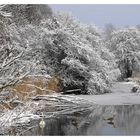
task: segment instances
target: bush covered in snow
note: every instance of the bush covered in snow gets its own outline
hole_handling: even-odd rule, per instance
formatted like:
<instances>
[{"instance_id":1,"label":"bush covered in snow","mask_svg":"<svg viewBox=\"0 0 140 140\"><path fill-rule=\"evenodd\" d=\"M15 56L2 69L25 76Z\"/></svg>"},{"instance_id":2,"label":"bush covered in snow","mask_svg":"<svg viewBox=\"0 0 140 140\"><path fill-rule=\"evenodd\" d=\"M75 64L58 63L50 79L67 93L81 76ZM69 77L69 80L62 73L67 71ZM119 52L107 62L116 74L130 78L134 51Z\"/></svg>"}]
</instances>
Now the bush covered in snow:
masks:
<instances>
[{"instance_id":1,"label":"bush covered in snow","mask_svg":"<svg viewBox=\"0 0 140 140\"><path fill-rule=\"evenodd\" d=\"M26 48L22 46L25 45L21 42L18 42L18 38L16 35L18 31L18 29L16 25L14 23L10 24L9 23L12 19L12 13L4 11L5 5L1 5L0 8L0 30L1 28L0 37L0 91L4 90L3 89L16 83L26 76L30 72L30 68L32 61L27 61L23 60L24 52L25 54Z\"/></svg>"},{"instance_id":2,"label":"bush covered in snow","mask_svg":"<svg viewBox=\"0 0 140 140\"><path fill-rule=\"evenodd\" d=\"M116 80L119 74L119 71L116 66L115 59L114 55L107 49L105 44L101 37L100 32L96 26L92 25L85 25L78 22L75 18L68 14L64 13L51 13L51 10L46 6L49 10L48 9L48 14L43 12L42 11L40 6L24 5L8 5L8 8L5 8L7 12L14 13L9 23L8 23L10 35L8 35L12 40L13 47L18 50L14 52L20 52L25 51L19 61L23 66L28 64L30 65L34 64L32 70L32 75L49 75L52 77L59 77L61 80L61 90L64 91L70 89L82 89L82 93L91 94L101 94L109 91L112 81ZM51 15L46 17L47 14ZM8 46L8 43L5 45ZM18 12L14 11L18 10ZM42 7L45 8L45 6ZM17 66L14 67L17 68Z\"/></svg>"},{"instance_id":3,"label":"bush covered in snow","mask_svg":"<svg viewBox=\"0 0 140 140\"><path fill-rule=\"evenodd\" d=\"M109 42L108 45L109 49L115 54L116 60L121 71L123 79L124 78L130 77L137 72L139 72L140 68L139 56L140 46L140 31L136 28L132 27L134 28L126 28L117 30L113 32L112 37Z\"/></svg>"}]
</instances>

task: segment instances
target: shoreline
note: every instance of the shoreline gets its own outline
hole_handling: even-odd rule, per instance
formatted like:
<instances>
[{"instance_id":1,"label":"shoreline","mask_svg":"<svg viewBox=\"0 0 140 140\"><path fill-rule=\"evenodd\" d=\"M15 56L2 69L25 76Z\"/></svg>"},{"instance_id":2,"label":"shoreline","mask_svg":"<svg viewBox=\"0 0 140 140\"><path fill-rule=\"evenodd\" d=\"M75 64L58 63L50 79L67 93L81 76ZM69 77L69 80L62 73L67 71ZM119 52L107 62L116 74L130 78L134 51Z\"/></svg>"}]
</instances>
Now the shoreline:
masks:
<instances>
[{"instance_id":1,"label":"shoreline","mask_svg":"<svg viewBox=\"0 0 140 140\"><path fill-rule=\"evenodd\" d=\"M111 90L112 92L113 93L108 93L100 95L76 95L76 96L88 101L95 104L102 105L129 105L140 104L140 93L132 93L131 90L134 85L136 85L136 83L134 82L118 82L116 83L115 83Z\"/></svg>"}]
</instances>

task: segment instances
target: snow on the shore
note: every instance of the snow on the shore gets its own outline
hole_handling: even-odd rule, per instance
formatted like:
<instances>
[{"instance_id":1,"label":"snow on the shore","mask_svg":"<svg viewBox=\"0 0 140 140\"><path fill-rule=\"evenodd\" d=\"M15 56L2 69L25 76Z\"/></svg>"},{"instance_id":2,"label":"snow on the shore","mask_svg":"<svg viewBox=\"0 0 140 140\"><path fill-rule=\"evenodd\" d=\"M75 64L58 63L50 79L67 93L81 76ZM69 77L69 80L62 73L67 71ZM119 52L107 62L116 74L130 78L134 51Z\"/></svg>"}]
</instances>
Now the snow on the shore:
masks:
<instances>
[{"instance_id":1,"label":"snow on the shore","mask_svg":"<svg viewBox=\"0 0 140 140\"><path fill-rule=\"evenodd\" d=\"M131 90L134 85L136 85L136 83L134 82L117 82L116 84L115 82L111 90L112 92L113 93L109 93L102 95L78 95L78 96L96 104L103 105L125 105L136 104L140 104L140 93L132 93Z\"/></svg>"}]
</instances>

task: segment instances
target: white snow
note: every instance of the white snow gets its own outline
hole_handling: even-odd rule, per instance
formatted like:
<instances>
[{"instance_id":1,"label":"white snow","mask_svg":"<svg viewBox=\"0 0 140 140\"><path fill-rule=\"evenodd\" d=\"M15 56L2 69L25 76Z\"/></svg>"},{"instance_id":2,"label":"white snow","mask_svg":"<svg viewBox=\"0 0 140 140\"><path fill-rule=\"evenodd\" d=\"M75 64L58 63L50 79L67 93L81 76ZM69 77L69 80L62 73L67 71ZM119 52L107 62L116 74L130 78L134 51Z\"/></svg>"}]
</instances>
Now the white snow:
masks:
<instances>
[{"instance_id":1,"label":"white snow","mask_svg":"<svg viewBox=\"0 0 140 140\"><path fill-rule=\"evenodd\" d=\"M125 105L136 104L140 104L140 93L132 93L131 90L134 85L136 85L136 83L134 82L117 82L116 84L115 82L112 88L112 93L109 93L101 95L78 95L78 97L80 97L91 102L96 103L94 104L105 105Z\"/></svg>"}]
</instances>

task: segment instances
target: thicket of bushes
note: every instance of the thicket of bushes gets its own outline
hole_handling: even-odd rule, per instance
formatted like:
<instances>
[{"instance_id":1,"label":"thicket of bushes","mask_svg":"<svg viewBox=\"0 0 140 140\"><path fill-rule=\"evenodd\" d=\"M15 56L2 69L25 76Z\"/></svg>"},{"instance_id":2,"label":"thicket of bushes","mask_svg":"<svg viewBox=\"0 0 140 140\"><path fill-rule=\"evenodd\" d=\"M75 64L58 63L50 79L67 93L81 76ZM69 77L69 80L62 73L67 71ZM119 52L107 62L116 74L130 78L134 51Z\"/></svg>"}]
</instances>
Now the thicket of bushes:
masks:
<instances>
[{"instance_id":1,"label":"thicket of bushes","mask_svg":"<svg viewBox=\"0 0 140 140\"><path fill-rule=\"evenodd\" d=\"M36 75L49 75L52 77L57 77L60 79L61 85L60 83L61 88L59 88L63 91L70 89L80 89L83 91L79 94L85 93L86 94L102 94L109 91L112 82L121 74L115 62L115 58L114 54L110 52L107 48L97 27L93 25L85 25L80 23L74 18L71 15L63 13L53 13L49 7L44 5L8 5L3 8L3 10L12 14L12 15L7 23L5 28L9 28L8 33L9 34L5 35L10 37L10 42L4 45L8 46L8 44L13 45L13 48L17 48L17 55L22 51L23 53L22 57L17 61L21 63L13 63L15 68L19 65L20 66L27 66L22 70L24 73L28 71L28 66L32 66L31 73L29 74ZM5 37L3 35L2 41ZM10 71L10 65L9 68Z\"/></svg>"},{"instance_id":2,"label":"thicket of bushes","mask_svg":"<svg viewBox=\"0 0 140 140\"><path fill-rule=\"evenodd\" d=\"M135 27L128 27L130 28L126 28L115 30L117 31L112 32L112 36L108 42L108 47L110 50L115 56L116 61L121 72L122 78L127 78L132 76L136 76L140 71L140 61L139 57L140 49L140 31Z\"/></svg>"}]
</instances>

